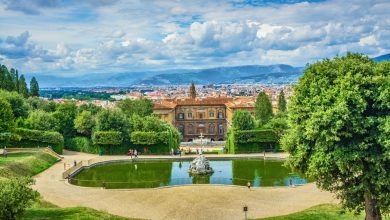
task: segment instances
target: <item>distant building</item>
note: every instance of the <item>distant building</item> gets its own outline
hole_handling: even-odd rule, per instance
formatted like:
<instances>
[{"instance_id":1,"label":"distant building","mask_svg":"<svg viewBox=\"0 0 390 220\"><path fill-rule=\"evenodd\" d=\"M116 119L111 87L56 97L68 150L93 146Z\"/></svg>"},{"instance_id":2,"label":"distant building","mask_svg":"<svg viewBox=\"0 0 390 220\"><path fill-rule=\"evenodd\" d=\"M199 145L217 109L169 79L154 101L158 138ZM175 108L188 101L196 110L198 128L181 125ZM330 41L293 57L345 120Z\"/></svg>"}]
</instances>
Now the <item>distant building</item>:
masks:
<instances>
[{"instance_id":1,"label":"distant building","mask_svg":"<svg viewBox=\"0 0 390 220\"><path fill-rule=\"evenodd\" d=\"M251 97L239 97L235 98L227 97L208 97L198 98L194 97L194 85L191 84L189 97L171 100L162 100L155 103L154 110L154 114L158 115L163 120L172 123L181 133L183 137L183 141L192 141L199 138L202 135L205 139L209 139L212 141L221 141L225 140L227 129L231 126L231 122L234 111L238 109L243 109L253 113L254 111L255 99Z\"/></svg>"}]
</instances>

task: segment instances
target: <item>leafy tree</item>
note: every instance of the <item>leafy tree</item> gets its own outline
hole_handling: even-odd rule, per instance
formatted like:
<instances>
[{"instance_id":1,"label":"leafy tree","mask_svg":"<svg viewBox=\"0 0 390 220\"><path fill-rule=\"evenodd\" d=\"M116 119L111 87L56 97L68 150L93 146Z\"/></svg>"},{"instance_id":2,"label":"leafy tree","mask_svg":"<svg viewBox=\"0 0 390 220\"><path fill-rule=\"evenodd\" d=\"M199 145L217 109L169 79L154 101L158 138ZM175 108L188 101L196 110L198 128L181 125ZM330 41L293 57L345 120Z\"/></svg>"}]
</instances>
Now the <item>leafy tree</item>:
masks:
<instances>
[{"instance_id":1,"label":"leafy tree","mask_svg":"<svg viewBox=\"0 0 390 220\"><path fill-rule=\"evenodd\" d=\"M31 129L46 131L53 131L57 130L58 119L53 116L53 113L49 113L42 110L35 110L30 113L26 121L25 122L26 126Z\"/></svg>"},{"instance_id":2,"label":"leafy tree","mask_svg":"<svg viewBox=\"0 0 390 220\"><path fill-rule=\"evenodd\" d=\"M18 91L24 98L28 98L29 94L29 93L25 79L24 75L22 74L19 79L19 84Z\"/></svg>"},{"instance_id":3,"label":"leafy tree","mask_svg":"<svg viewBox=\"0 0 390 220\"><path fill-rule=\"evenodd\" d=\"M345 208L359 212L365 208L366 220L381 219L381 213L389 212L390 202L390 140L390 62L375 63L366 56L348 53L345 57L324 60L308 66L295 88L289 109L289 120L291 128L288 134L283 139L284 148L291 154L288 161L291 166L298 169L315 178L319 187L335 193Z\"/></svg>"},{"instance_id":4,"label":"leafy tree","mask_svg":"<svg viewBox=\"0 0 390 220\"><path fill-rule=\"evenodd\" d=\"M277 114L263 127L272 129L275 134L280 138L285 134L289 127L288 125L287 116L284 114Z\"/></svg>"},{"instance_id":5,"label":"leafy tree","mask_svg":"<svg viewBox=\"0 0 390 220\"><path fill-rule=\"evenodd\" d=\"M0 98L0 133L7 132L11 131L14 127L15 126L14 117L11 106L8 101L2 98Z\"/></svg>"},{"instance_id":6,"label":"leafy tree","mask_svg":"<svg viewBox=\"0 0 390 220\"><path fill-rule=\"evenodd\" d=\"M261 91L257 97L255 105L255 115L256 119L260 121L261 125L263 125L267 123L271 118L273 115L272 108L272 104L270 99L266 93L262 92Z\"/></svg>"},{"instance_id":7,"label":"leafy tree","mask_svg":"<svg viewBox=\"0 0 390 220\"><path fill-rule=\"evenodd\" d=\"M96 131L115 131L122 132L123 136L127 134L129 130L130 123L129 121L121 111L114 110L104 109L97 114L96 119Z\"/></svg>"},{"instance_id":8,"label":"leafy tree","mask_svg":"<svg viewBox=\"0 0 390 220\"><path fill-rule=\"evenodd\" d=\"M26 118L28 115L29 107L22 95L19 94L15 92L11 92L1 91L0 89L0 97L4 98L5 99L10 103L13 113L16 119L17 118L21 117Z\"/></svg>"},{"instance_id":9,"label":"leafy tree","mask_svg":"<svg viewBox=\"0 0 390 220\"><path fill-rule=\"evenodd\" d=\"M95 145L119 145L122 143L123 139L121 132L115 131L95 131L92 136L92 140Z\"/></svg>"},{"instance_id":10,"label":"leafy tree","mask_svg":"<svg viewBox=\"0 0 390 220\"><path fill-rule=\"evenodd\" d=\"M35 110L35 109L39 109L48 112L54 112L56 109L57 104L55 102L51 101L44 100L39 98L40 97L30 97L27 99L27 103L31 106L31 108Z\"/></svg>"},{"instance_id":11,"label":"leafy tree","mask_svg":"<svg viewBox=\"0 0 390 220\"><path fill-rule=\"evenodd\" d=\"M251 130L255 128L255 123L254 119L251 114L247 111L242 110L238 110L234 112L232 119L232 123L234 128L238 130Z\"/></svg>"},{"instance_id":12,"label":"leafy tree","mask_svg":"<svg viewBox=\"0 0 390 220\"><path fill-rule=\"evenodd\" d=\"M83 111L77 115L74 122L75 128L79 133L89 136L91 135L93 127L95 126L95 121L94 117L90 111Z\"/></svg>"},{"instance_id":13,"label":"leafy tree","mask_svg":"<svg viewBox=\"0 0 390 220\"><path fill-rule=\"evenodd\" d=\"M281 112L286 112L287 108L287 103L285 97L284 92L282 89L278 97L278 110Z\"/></svg>"},{"instance_id":14,"label":"leafy tree","mask_svg":"<svg viewBox=\"0 0 390 220\"><path fill-rule=\"evenodd\" d=\"M128 99L120 101L117 106L128 116L130 117L134 114L136 114L140 116L147 116L152 114L154 105L152 101L148 99L142 98L140 99L134 100Z\"/></svg>"},{"instance_id":15,"label":"leafy tree","mask_svg":"<svg viewBox=\"0 0 390 220\"><path fill-rule=\"evenodd\" d=\"M58 120L58 124L59 130L62 134L64 136L70 136L74 135L75 131L74 126L74 121L76 117L77 112L77 108L75 104L73 103L64 103L59 105L53 115Z\"/></svg>"},{"instance_id":16,"label":"leafy tree","mask_svg":"<svg viewBox=\"0 0 390 220\"><path fill-rule=\"evenodd\" d=\"M83 104L78 107L78 111L80 112L84 111L88 111L92 113L92 115L95 115L102 110L102 107L96 105L91 103L86 103L88 104Z\"/></svg>"},{"instance_id":17,"label":"leafy tree","mask_svg":"<svg viewBox=\"0 0 390 220\"><path fill-rule=\"evenodd\" d=\"M25 209L29 207L38 199L39 193L30 187L33 183L33 179L29 178L19 178L15 179L10 179L0 180L0 219L5 219L12 220L21 218L23 216Z\"/></svg>"},{"instance_id":18,"label":"leafy tree","mask_svg":"<svg viewBox=\"0 0 390 220\"><path fill-rule=\"evenodd\" d=\"M30 82L30 95L33 97L39 97L39 86L37 81L35 77L32 77L32 78Z\"/></svg>"}]
</instances>

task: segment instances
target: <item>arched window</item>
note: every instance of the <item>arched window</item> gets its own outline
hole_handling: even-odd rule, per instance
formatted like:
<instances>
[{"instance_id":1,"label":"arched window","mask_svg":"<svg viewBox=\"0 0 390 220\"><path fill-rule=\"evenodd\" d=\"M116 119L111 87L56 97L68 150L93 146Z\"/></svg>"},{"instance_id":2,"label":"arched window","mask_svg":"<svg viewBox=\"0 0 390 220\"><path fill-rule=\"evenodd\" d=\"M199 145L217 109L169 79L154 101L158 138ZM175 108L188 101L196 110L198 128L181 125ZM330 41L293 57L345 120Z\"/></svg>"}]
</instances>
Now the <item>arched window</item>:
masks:
<instances>
[{"instance_id":1,"label":"arched window","mask_svg":"<svg viewBox=\"0 0 390 220\"><path fill-rule=\"evenodd\" d=\"M220 110L220 112L218 112L218 118L221 119L223 118L223 114Z\"/></svg>"},{"instance_id":2,"label":"arched window","mask_svg":"<svg viewBox=\"0 0 390 220\"><path fill-rule=\"evenodd\" d=\"M210 125L209 128L209 132L210 134L214 134L215 133L215 129L214 125Z\"/></svg>"},{"instance_id":3,"label":"arched window","mask_svg":"<svg viewBox=\"0 0 390 220\"><path fill-rule=\"evenodd\" d=\"M192 112L188 112L188 118L192 118Z\"/></svg>"},{"instance_id":4,"label":"arched window","mask_svg":"<svg viewBox=\"0 0 390 220\"><path fill-rule=\"evenodd\" d=\"M184 113L179 113L178 115L178 119L184 119Z\"/></svg>"},{"instance_id":5,"label":"arched window","mask_svg":"<svg viewBox=\"0 0 390 220\"><path fill-rule=\"evenodd\" d=\"M214 116L214 112L212 111L209 112L209 117L212 118L216 117Z\"/></svg>"},{"instance_id":6,"label":"arched window","mask_svg":"<svg viewBox=\"0 0 390 220\"><path fill-rule=\"evenodd\" d=\"M223 125L219 125L218 133L221 135L224 134L224 126Z\"/></svg>"},{"instance_id":7,"label":"arched window","mask_svg":"<svg viewBox=\"0 0 390 220\"><path fill-rule=\"evenodd\" d=\"M188 127L188 133L190 134L194 133L193 125L191 123Z\"/></svg>"}]
</instances>

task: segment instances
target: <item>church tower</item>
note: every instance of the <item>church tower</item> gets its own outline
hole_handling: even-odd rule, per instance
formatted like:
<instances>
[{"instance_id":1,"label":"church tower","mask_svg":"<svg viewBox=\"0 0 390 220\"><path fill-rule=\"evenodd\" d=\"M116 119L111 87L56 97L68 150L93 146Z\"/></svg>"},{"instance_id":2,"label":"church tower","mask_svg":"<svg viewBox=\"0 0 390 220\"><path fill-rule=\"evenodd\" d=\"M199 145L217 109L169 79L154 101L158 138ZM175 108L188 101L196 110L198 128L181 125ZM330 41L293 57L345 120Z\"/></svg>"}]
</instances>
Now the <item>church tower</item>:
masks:
<instances>
[{"instance_id":1,"label":"church tower","mask_svg":"<svg viewBox=\"0 0 390 220\"><path fill-rule=\"evenodd\" d=\"M194 81L192 81L189 91L190 95L190 98L195 99L196 97L196 91Z\"/></svg>"}]
</instances>

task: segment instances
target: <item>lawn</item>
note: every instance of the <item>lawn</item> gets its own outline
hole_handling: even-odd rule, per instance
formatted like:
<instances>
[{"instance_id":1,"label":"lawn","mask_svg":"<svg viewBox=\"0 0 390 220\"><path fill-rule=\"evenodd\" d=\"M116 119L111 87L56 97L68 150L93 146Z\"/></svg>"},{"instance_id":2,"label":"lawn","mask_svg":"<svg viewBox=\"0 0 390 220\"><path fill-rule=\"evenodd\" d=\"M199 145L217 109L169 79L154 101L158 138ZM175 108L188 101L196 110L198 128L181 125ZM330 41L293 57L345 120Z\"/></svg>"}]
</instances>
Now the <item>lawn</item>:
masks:
<instances>
[{"instance_id":1,"label":"lawn","mask_svg":"<svg viewBox=\"0 0 390 220\"><path fill-rule=\"evenodd\" d=\"M260 219L263 220L363 220L364 218L364 213L360 214L362 215L357 215L357 216L352 213L348 212L343 214L341 209L340 206L333 204L325 204L321 205L318 205L300 212L297 212L292 214L280 216L265 218ZM389 220L390 218L388 217L383 217L384 220Z\"/></svg>"},{"instance_id":2,"label":"lawn","mask_svg":"<svg viewBox=\"0 0 390 220\"><path fill-rule=\"evenodd\" d=\"M3 158L5 157L0 157L0 178L5 178L27 176L32 176L37 174L45 170L54 164L58 161L55 157L49 154L42 152L15 152L13 153L9 153L7 158Z\"/></svg>"}]
</instances>

